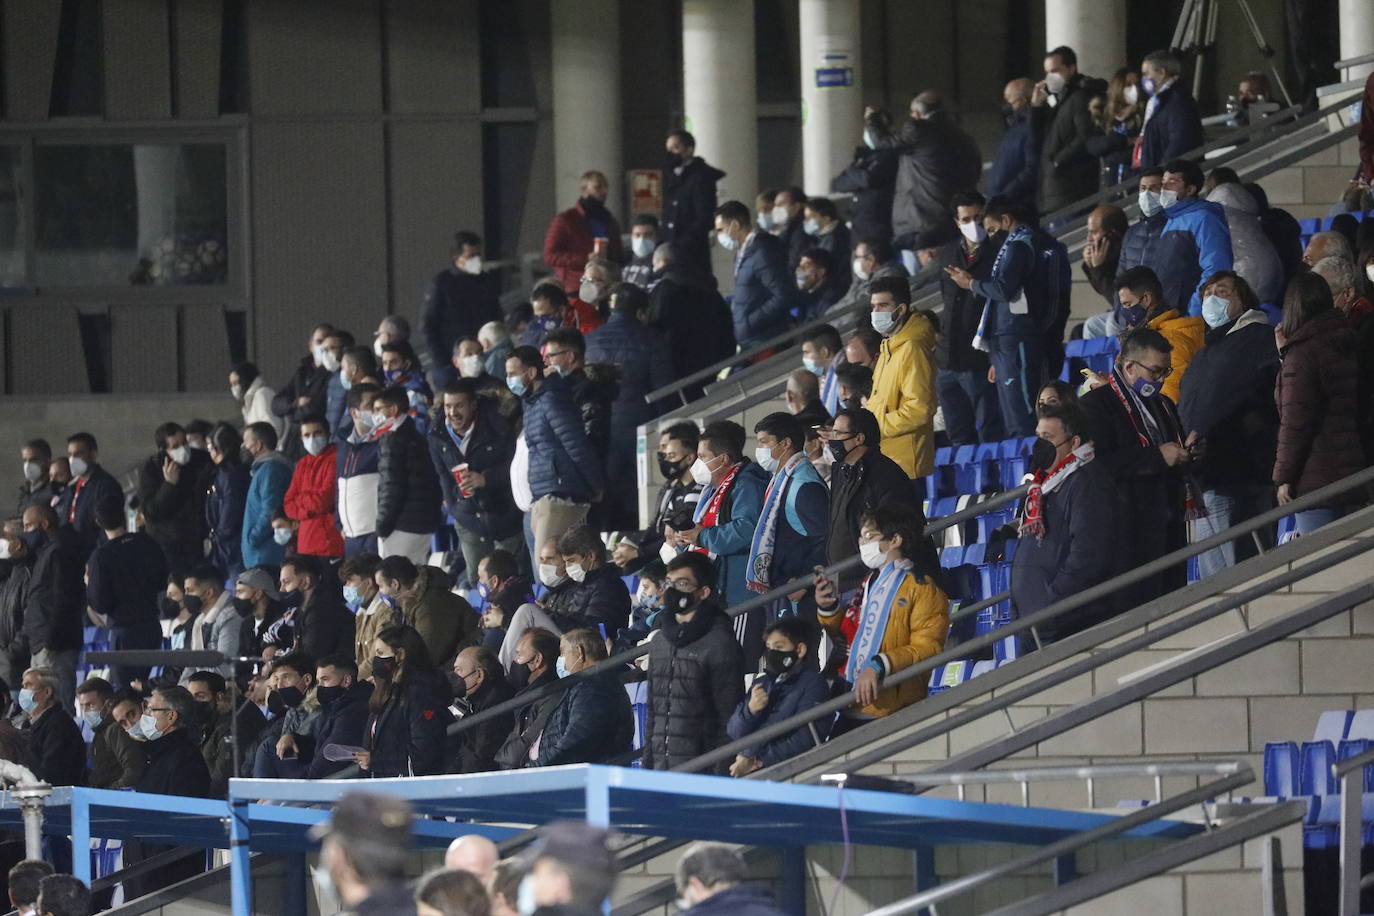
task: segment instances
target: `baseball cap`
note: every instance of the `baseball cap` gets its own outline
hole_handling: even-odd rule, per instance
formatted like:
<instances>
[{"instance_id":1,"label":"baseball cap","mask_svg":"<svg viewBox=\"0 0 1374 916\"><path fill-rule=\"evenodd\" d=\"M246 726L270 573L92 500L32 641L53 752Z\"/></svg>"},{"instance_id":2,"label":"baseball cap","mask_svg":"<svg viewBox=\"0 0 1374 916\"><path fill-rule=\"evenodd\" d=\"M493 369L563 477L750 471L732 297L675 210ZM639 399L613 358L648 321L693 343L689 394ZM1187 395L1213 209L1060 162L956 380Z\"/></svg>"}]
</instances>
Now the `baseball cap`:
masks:
<instances>
[{"instance_id":1,"label":"baseball cap","mask_svg":"<svg viewBox=\"0 0 1374 916\"><path fill-rule=\"evenodd\" d=\"M407 848L411 845L413 810L409 802L397 797L367 792L350 792L340 798L333 808L330 819L312 826L307 834L310 839L318 841L335 834L354 842L362 841L394 849Z\"/></svg>"},{"instance_id":2,"label":"baseball cap","mask_svg":"<svg viewBox=\"0 0 1374 916\"><path fill-rule=\"evenodd\" d=\"M279 600L281 596L271 575L264 569L260 567L254 567L239 574L236 580L236 584L240 584L250 588L261 590L272 600Z\"/></svg>"}]
</instances>

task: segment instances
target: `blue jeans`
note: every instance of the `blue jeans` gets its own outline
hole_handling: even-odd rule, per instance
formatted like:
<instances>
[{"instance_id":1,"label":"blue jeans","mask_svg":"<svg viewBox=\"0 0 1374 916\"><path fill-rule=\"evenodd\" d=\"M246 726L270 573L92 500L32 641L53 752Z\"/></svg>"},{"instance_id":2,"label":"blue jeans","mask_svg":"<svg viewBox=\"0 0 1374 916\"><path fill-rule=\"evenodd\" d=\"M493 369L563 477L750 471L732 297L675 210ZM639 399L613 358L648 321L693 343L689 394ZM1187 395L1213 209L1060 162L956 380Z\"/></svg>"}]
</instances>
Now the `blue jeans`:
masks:
<instances>
[{"instance_id":1,"label":"blue jeans","mask_svg":"<svg viewBox=\"0 0 1374 916\"><path fill-rule=\"evenodd\" d=\"M1204 490L1203 497L1208 516L1190 522L1190 542L1195 543L1222 532L1234 525L1240 524L1273 507L1273 489L1266 485L1242 485ZM1205 578L1257 554L1255 534L1266 551L1274 545L1274 531L1271 526L1202 553L1198 555L1199 576Z\"/></svg>"},{"instance_id":2,"label":"blue jeans","mask_svg":"<svg viewBox=\"0 0 1374 916\"><path fill-rule=\"evenodd\" d=\"M1310 534L1323 526L1332 523L1345 515L1347 510L1343 508L1318 508L1295 513L1295 536Z\"/></svg>"},{"instance_id":3,"label":"blue jeans","mask_svg":"<svg viewBox=\"0 0 1374 916\"><path fill-rule=\"evenodd\" d=\"M999 335L991 339L990 361L996 372L996 387L1001 417L1006 436L1010 438L1024 438L1034 435L1036 426L1035 404L1042 382L1042 367L1039 341L1035 338L1021 338L1014 335Z\"/></svg>"},{"instance_id":4,"label":"blue jeans","mask_svg":"<svg viewBox=\"0 0 1374 916\"><path fill-rule=\"evenodd\" d=\"M1002 439L1002 426L995 387L988 382L985 371L940 369L937 374L936 383L938 401L943 411L946 431L953 446L996 441Z\"/></svg>"}]
</instances>

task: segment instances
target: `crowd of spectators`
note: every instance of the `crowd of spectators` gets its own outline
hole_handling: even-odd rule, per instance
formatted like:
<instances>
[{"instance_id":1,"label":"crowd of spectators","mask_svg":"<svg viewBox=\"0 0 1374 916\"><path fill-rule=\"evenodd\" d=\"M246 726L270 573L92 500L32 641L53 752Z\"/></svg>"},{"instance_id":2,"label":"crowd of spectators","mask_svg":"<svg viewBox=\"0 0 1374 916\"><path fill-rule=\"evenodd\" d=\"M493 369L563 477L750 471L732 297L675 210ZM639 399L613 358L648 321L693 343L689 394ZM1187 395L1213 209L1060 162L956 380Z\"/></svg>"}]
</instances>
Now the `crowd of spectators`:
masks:
<instances>
[{"instance_id":1,"label":"crowd of spectators","mask_svg":"<svg viewBox=\"0 0 1374 916\"><path fill-rule=\"evenodd\" d=\"M502 316L476 234L462 232L422 303L417 344L403 316L381 318L370 346L329 322L315 326L293 375L275 391L248 362L228 375L244 423L162 422L129 499L100 461L94 436L72 433L62 456L38 438L22 448L25 484L0 540L0 684L18 727L3 749L48 782L191 796L224 796L229 777L324 778L356 766L365 775L398 777L604 761L669 769L853 689L856 702L837 718L760 742L716 769L741 777L923 698L926 679L885 680L943 650L949 630L949 596L921 506L937 447L1033 436L1028 495L1004 537L1020 537L1010 578L1014 609L1024 616L1366 467L1374 440L1374 221L1314 236L1305 251L1258 187L1181 157L1201 136L1177 59L1161 52L1105 84L1079 73L1070 48L1047 54L1044 78L1007 84L1007 131L980 194L977 149L935 92L916 95L904 126L870 109L858 161L842 177L858 195L851 226L828 200L790 188L717 204L713 169L684 130L668 134L665 219L637 216L625 249L603 174L587 172L576 204L553 218L543 252L554 277L535 286L528 305ZM665 408L646 396L727 356L784 334L801 321L800 365L787 382L786 407L747 428L728 420L667 425L649 456L636 455L636 430ZM1103 156L1139 181L1139 219L1108 202L1091 210L1082 270L1105 306L1073 334L1120 338L1113 368L1060 383L1072 276L1068 253L1039 216L1096 191ZM123 666L77 678L87 628L116 648L219 651L220 665ZM740 616L726 610L825 566L859 557L858 565ZM1124 610L1123 600L1102 600L1039 631L1055 640ZM1337 518L1364 495L1355 491L1296 514L1299 535ZM914 266L936 265L942 313L913 308ZM1210 576L1255 550L1249 537L1202 555L1200 573ZM647 457L663 482L640 529L637 464ZM733 294L727 304L710 272L710 240L733 255ZM1144 601L1185 584L1181 564L1137 586L1128 600ZM848 340L817 317L852 305L866 314ZM642 664L581 674L617 652L648 644ZM639 728L625 684L647 679L648 697ZM449 734L452 722L475 714L480 724Z\"/></svg>"}]
</instances>

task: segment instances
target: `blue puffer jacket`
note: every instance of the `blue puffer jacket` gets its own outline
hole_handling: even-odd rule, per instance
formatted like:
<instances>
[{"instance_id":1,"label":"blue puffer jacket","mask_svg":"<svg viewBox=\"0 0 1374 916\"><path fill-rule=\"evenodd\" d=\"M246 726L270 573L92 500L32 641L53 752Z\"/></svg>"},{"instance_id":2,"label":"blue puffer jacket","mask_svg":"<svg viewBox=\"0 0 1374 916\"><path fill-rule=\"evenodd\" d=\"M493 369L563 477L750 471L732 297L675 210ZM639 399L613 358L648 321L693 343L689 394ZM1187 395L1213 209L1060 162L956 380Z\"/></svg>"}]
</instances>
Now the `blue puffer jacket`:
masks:
<instances>
[{"instance_id":1,"label":"blue puffer jacket","mask_svg":"<svg viewBox=\"0 0 1374 916\"><path fill-rule=\"evenodd\" d=\"M788 315L794 304L796 289L794 279L787 271L787 254L780 239L766 233L756 232L746 243L735 269L735 285L731 306L735 336L741 348L745 349L784 332L788 326Z\"/></svg>"},{"instance_id":2,"label":"blue puffer jacket","mask_svg":"<svg viewBox=\"0 0 1374 916\"><path fill-rule=\"evenodd\" d=\"M771 477L756 463L745 459L747 463L740 469L722 506L718 525L701 530L698 544L717 556L720 592L724 595L727 609L753 596L746 585L746 572L752 540L761 513L764 496ZM712 491L709 487L703 492L700 506L708 503Z\"/></svg>"},{"instance_id":3,"label":"blue puffer jacket","mask_svg":"<svg viewBox=\"0 0 1374 916\"><path fill-rule=\"evenodd\" d=\"M645 399L645 395L672 382L672 359L662 335L625 314L613 312L606 323L586 336L586 362L612 363L620 367L619 392L611 407L610 429L609 472L612 479L634 476L634 458L637 426L651 419L656 413Z\"/></svg>"},{"instance_id":4,"label":"blue puffer jacket","mask_svg":"<svg viewBox=\"0 0 1374 916\"><path fill-rule=\"evenodd\" d=\"M242 553L242 536L247 496L251 480L250 468L237 464L230 466L222 465L217 468L211 479L205 502L205 519L211 542L209 560L231 578L244 569Z\"/></svg>"},{"instance_id":5,"label":"blue puffer jacket","mask_svg":"<svg viewBox=\"0 0 1374 916\"><path fill-rule=\"evenodd\" d=\"M498 403L494 399L482 397L478 399L476 419L460 452L446 421L440 417L428 437L428 445L448 509L459 527L479 537L500 540L518 533L521 527L521 514L513 499L509 473L515 450L515 435L508 420L501 416ZM485 485L472 491L470 496L464 497L450 469L465 462L471 470L485 475Z\"/></svg>"},{"instance_id":6,"label":"blue puffer jacket","mask_svg":"<svg viewBox=\"0 0 1374 916\"><path fill-rule=\"evenodd\" d=\"M1218 271L1233 269L1233 254L1231 236L1222 205L1194 197L1181 200L1165 211L1166 221L1153 258L1146 263L1159 277L1163 286L1166 303L1183 311L1186 305L1188 316L1201 316L1201 300L1198 288L1202 280Z\"/></svg>"},{"instance_id":7,"label":"blue puffer jacket","mask_svg":"<svg viewBox=\"0 0 1374 916\"><path fill-rule=\"evenodd\" d=\"M1131 268L1143 265L1152 265L1157 257L1156 253L1167 219L1162 211L1152 216L1138 221L1129 227L1122 240L1120 256L1117 272L1117 276ZM1112 292L1114 307L1120 308L1116 289Z\"/></svg>"},{"instance_id":8,"label":"blue puffer jacket","mask_svg":"<svg viewBox=\"0 0 1374 916\"><path fill-rule=\"evenodd\" d=\"M549 495L587 504L596 492L605 488L605 477L601 461L591 448L578 407L573 401L568 382L562 376L552 375L545 378L538 391L524 396L524 430L530 458L529 481L533 500Z\"/></svg>"},{"instance_id":9,"label":"blue puffer jacket","mask_svg":"<svg viewBox=\"0 0 1374 916\"><path fill-rule=\"evenodd\" d=\"M242 559L245 569L263 565L280 566L285 549L274 542L271 521L273 512L281 507L293 474L292 464L279 452L274 451L255 461L251 468L252 477L246 500L241 545Z\"/></svg>"},{"instance_id":10,"label":"blue puffer jacket","mask_svg":"<svg viewBox=\"0 0 1374 916\"><path fill-rule=\"evenodd\" d=\"M830 698L830 688L815 666L798 661L793 667L799 669L780 676L764 675L762 682L768 692L769 704L756 715L747 708L752 686L729 720L727 730L730 740L738 740L766 727L812 709ZM785 736L768 741L744 753L761 761L767 767L809 750L815 743L809 728L804 724ZM829 733L831 717L816 720L817 732L823 742Z\"/></svg>"},{"instance_id":11,"label":"blue puffer jacket","mask_svg":"<svg viewBox=\"0 0 1374 916\"><path fill-rule=\"evenodd\" d=\"M340 372L331 372L326 388L326 400L325 415L331 438L344 438L352 431L353 425L347 409L347 391L343 386Z\"/></svg>"}]
</instances>

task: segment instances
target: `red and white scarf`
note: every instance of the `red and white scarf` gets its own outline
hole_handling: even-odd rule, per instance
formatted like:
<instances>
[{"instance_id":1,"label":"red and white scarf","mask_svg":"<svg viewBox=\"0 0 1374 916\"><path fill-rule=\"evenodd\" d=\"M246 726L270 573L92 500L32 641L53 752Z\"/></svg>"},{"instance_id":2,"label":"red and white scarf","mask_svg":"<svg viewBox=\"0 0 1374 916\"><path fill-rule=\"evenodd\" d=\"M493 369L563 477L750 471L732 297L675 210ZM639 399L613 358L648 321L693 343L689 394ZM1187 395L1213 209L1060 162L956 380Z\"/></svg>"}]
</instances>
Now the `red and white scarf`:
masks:
<instances>
[{"instance_id":1,"label":"red and white scarf","mask_svg":"<svg viewBox=\"0 0 1374 916\"><path fill-rule=\"evenodd\" d=\"M1041 469L1033 475L1023 509L1023 515L1018 531L1021 537L1033 536L1038 540L1043 540L1046 532L1043 517L1043 501L1044 495L1057 489L1071 474L1096 457L1092 443L1084 443L1047 470Z\"/></svg>"},{"instance_id":2,"label":"red and white scarf","mask_svg":"<svg viewBox=\"0 0 1374 916\"><path fill-rule=\"evenodd\" d=\"M1167 442L1174 442L1183 448L1184 442L1183 432L1168 396L1159 395L1168 404L1161 404L1157 412L1127 383L1119 368L1114 368L1108 376L1109 385L1119 400L1131 423L1141 447L1158 447ZM1192 471L1183 468L1182 473L1185 489L1185 520L1192 521L1207 517L1201 487Z\"/></svg>"},{"instance_id":3,"label":"red and white scarf","mask_svg":"<svg viewBox=\"0 0 1374 916\"><path fill-rule=\"evenodd\" d=\"M746 462L740 461L732 467L718 485L709 485L704 489L694 510L694 521L704 528L715 527L721 523L721 510L725 499L732 487L733 482ZM715 555L698 546L697 552L705 553L713 559Z\"/></svg>"}]
</instances>

